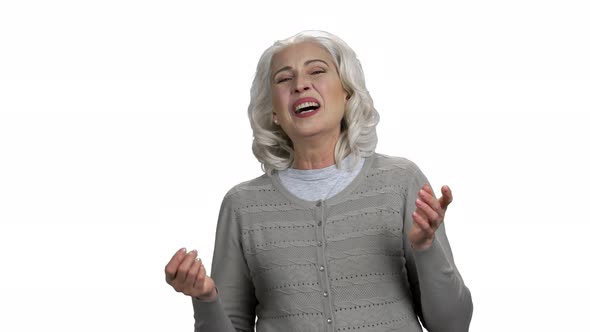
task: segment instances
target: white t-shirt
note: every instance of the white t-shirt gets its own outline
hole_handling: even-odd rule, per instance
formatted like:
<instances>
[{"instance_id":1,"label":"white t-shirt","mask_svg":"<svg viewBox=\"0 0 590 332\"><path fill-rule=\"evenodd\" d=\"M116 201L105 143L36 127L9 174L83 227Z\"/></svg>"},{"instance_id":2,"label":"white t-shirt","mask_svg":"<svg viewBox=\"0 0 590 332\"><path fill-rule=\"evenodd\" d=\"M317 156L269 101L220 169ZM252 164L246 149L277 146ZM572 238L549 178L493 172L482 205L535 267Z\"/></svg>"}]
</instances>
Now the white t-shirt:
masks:
<instances>
[{"instance_id":1,"label":"white t-shirt","mask_svg":"<svg viewBox=\"0 0 590 332\"><path fill-rule=\"evenodd\" d=\"M338 168L334 165L321 169L305 170L289 168L278 172L279 179L288 191L302 200L313 201L329 199L340 192L350 184L361 170L366 159L360 158L358 163L352 167L353 158L350 154L342 161L342 167Z\"/></svg>"}]
</instances>

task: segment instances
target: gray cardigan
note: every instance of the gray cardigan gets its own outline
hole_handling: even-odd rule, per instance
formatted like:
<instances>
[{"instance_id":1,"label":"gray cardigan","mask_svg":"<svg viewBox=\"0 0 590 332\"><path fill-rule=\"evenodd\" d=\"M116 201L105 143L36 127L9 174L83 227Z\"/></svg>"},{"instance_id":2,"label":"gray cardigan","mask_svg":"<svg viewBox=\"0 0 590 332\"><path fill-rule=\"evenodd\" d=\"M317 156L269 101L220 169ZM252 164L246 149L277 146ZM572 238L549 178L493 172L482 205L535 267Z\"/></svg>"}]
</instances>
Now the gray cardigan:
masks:
<instances>
[{"instance_id":1,"label":"gray cardigan","mask_svg":"<svg viewBox=\"0 0 590 332\"><path fill-rule=\"evenodd\" d=\"M291 194L281 183L276 174L263 176L236 186L224 197L219 216L211 275L218 289L219 296L215 301L206 302L193 299L195 330L200 332L251 331L263 332L274 331L422 331L417 317L430 332L457 332L468 331L472 310L471 296L456 267L443 225L437 231L432 248L418 252L411 248L405 232L411 227L417 192L428 181L415 164L405 159L375 154L366 160L360 172L350 185L332 198L315 202L302 200Z\"/></svg>"}]
</instances>

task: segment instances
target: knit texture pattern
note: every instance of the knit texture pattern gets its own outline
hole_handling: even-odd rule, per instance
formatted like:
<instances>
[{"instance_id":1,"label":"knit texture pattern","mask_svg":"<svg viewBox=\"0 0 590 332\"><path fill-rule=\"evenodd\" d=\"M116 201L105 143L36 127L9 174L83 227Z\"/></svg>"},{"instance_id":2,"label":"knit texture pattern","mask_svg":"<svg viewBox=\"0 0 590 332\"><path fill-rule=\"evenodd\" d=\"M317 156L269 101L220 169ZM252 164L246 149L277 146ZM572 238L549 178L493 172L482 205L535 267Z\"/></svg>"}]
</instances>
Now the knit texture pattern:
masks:
<instances>
[{"instance_id":1,"label":"knit texture pattern","mask_svg":"<svg viewBox=\"0 0 590 332\"><path fill-rule=\"evenodd\" d=\"M225 313L237 331L252 331L256 317L256 331L364 331L368 332L399 331L407 332L423 331L417 318L420 312L418 282L414 272L408 273L406 251L409 246L405 232L411 226L415 195L426 179L415 165L408 160L376 154L365 162L363 168L353 182L341 192L328 200L313 202L301 200L289 193L280 183L278 176L262 176L234 187L224 198L219 218L212 272ZM199 314L197 306L194 317L199 321Z\"/></svg>"}]
</instances>

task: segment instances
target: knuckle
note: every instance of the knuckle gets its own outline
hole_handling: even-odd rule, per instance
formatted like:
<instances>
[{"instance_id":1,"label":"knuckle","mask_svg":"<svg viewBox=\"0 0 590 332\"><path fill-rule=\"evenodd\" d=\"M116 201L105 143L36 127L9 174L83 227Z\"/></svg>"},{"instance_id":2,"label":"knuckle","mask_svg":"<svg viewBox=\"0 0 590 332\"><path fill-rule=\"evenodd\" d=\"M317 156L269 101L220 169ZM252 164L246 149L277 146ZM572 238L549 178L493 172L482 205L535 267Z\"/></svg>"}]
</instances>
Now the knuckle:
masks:
<instances>
[{"instance_id":1,"label":"knuckle","mask_svg":"<svg viewBox=\"0 0 590 332\"><path fill-rule=\"evenodd\" d=\"M423 229L428 223L425 219L424 221L424 217L420 216L418 218L418 225L419 223L421 227L422 226Z\"/></svg>"},{"instance_id":2,"label":"knuckle","mask_svg":"<svg viewBox=\"0 0 590 332\"><path fill-rule=\"evenodd\" d=\"M180 267L179 267L177 271L178 271L178 273L185 275L189 272L188 268L183 266L182 266Z\"/></svg>"},{"instance_id":3,"label":"knuckle","mask_svg":"<svg viewBox=\"0 0 590 332\"><path fill-rule=\"evenodd\" d=\"M187 277L187 278L192 280L197 279L198 275L198 271L196 269L192 269L188 272Z\"/></svg>"},{"instance_id":4,"label":"knuckle","mask_svg":"<svg viewBox=\"0 0 590 332\"><path fill-rule=\"evenodd\" d=\"M175 272L171 267L167 265L164 270L166 275L169 275L170 276L174 274Z\"/></svg>"}]
</instances>

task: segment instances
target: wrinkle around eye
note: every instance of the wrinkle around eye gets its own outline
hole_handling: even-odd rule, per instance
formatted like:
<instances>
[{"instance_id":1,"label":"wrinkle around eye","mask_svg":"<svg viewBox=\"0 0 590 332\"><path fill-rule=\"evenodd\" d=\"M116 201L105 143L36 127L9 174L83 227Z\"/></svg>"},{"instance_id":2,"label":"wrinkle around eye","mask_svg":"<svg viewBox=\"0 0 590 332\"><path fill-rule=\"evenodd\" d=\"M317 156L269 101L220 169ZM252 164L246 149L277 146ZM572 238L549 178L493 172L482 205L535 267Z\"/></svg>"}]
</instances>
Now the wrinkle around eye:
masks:
<instances>
[{"instance_id":1,"label":"wrinkle around eye","mask_svg":"<svg viewBox=\"0 0 590 332\"><path fill-rule=\"evenodd\" d=\"M291 77L282 77L284 78L280 78L275 81L276 84L279 84L292 79Z\"/></svg>"}]
</instances>

